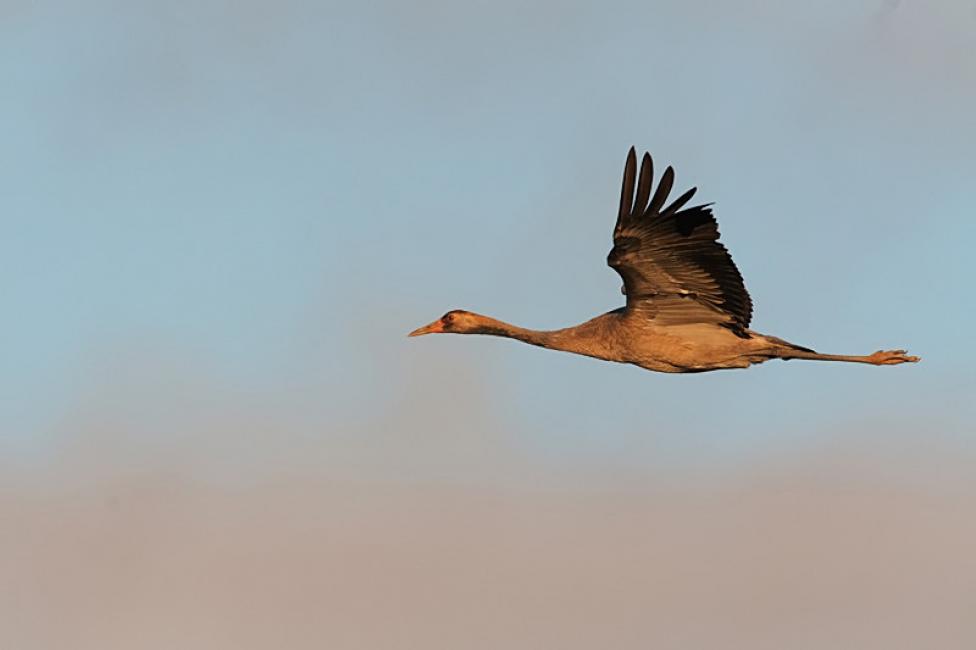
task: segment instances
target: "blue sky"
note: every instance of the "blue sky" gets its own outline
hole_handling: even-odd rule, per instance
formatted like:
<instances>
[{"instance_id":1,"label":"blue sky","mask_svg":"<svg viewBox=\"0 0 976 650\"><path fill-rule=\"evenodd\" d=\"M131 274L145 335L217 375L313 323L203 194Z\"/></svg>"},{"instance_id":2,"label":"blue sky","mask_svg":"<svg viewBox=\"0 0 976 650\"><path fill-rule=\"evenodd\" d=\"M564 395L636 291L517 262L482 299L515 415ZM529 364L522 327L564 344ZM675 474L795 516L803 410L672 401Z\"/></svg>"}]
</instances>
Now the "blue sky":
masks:
<instances>
[{"instance_id":1,"label":"blue sky","mask_svg":"<svg viewBox=\"0 0 976 650\"><path fill-rule=\"evenodd\" d=\"M972 299L970 257L976 141L976 16L964 2L713 3L692 9L684 3L573 4L467 3L229 3L209 0L148 5L100 2L77 6L8 2L0 15L0 174L3 190L0 293L5 303L1 428L10 453L43 456L65 450L87 428L121 417L123 437L141 442L177 436L217 420L290 431L276 445L319 436L326 452L340 452L353 430L361 440L402 424L405 430L450 433L469 426L545 460L616 465L660 461L691 464L739 461L851 432L888 432L912 439L941 434L973 446ZM624 154L632 144L675 166L679 187L698 185L701 200L714 201L721 229L756 304L753 328L823 350L849 354L903 346L925 358L917 367L877 368L774 362L745 371L676 378L483 338L439 337L408 341L403 334L453 308L467 308L533 328L569 325L620 305L619 279L605 264Z\"/></svg>"}]
</instances>

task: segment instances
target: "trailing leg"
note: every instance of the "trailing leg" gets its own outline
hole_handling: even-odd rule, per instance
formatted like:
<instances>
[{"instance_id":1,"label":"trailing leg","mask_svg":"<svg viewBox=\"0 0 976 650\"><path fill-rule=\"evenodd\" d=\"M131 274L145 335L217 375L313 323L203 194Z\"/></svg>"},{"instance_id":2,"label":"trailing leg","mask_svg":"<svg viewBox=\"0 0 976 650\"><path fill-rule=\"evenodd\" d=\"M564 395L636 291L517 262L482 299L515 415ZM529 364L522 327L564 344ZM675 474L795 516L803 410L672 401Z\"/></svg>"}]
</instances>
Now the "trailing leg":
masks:
<instances>
[{"instance_id":1,"label":"trailing leg","mask_svg":"<svg viewBox=\"0 0 976 650\"><path fill-rule=\"evenodd\" d=\"M779 350L778 358L786 360L795 359L830 361L855 362L876 365L893 365L918 362L920 357L907 355L906 350L880 350L870 355L861 356L857 355L845 355L823 354L811 351L792 349Z\"/></svg>"}]
</instances>

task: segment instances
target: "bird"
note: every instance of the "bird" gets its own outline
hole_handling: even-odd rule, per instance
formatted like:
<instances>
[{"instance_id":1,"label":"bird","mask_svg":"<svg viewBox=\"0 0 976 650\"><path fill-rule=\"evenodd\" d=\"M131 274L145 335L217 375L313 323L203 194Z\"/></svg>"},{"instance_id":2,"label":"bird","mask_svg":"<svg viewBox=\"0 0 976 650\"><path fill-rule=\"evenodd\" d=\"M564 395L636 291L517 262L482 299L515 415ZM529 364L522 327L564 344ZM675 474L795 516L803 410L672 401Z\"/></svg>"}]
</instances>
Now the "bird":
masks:
<instances>
[{"instance_id":1,"label":"bird","mask_svg":"<svg viewBox=\"0 0 976 650\"><path fill-rule=\"evenodd\" d=\"M917 362L921 359L902 350L880 350L868 355L823 354L806 347L750 329L753 306L742 277L725 246L719 240L720 233L710 203L685 207L698 190L695 186L668 203L676 173L668 165L653 188L653 159L644 152L638 174L636 149L631 146L625 162L619 208L607 262L622 278L626 304L573 327L544 331L527 329L463 309L450 310L437 320L407 334L412 337L436 333L475 334L505 337L548 349L573 353L666 373L696 373L724 369L741 369L773 359L852 362L883 366Z\"/></svg>"}]
</instances>

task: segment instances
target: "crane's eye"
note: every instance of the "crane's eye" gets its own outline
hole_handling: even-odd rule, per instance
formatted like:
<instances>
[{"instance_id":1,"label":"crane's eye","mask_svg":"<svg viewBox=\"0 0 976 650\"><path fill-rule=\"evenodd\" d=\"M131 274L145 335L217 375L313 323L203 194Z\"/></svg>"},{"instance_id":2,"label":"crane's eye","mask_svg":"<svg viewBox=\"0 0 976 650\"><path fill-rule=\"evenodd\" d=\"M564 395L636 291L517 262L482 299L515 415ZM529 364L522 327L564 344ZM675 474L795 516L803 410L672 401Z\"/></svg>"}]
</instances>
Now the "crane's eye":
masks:
<instances>
[{"instance_id":1,"label":"crane's eye","mask_svg":"<svg viewBox=\"0 0 976 650\"><path fill-rule=\"evenodd\" d=\"M445 324L450 323L454 320L454 314L451 312L447 312L442 318L442 320Z\"/></svg>"}]
</instances>

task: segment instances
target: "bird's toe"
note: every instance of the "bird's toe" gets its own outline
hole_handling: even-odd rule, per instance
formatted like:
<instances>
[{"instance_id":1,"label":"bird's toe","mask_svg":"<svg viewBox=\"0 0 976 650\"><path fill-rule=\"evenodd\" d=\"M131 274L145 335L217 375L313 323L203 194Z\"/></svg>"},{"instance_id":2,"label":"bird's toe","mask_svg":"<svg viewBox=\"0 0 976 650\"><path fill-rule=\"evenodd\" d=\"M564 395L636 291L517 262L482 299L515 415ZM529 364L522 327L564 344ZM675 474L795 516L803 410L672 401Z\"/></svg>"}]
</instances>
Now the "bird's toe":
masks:
<instances>
[{"instance_id":1,"label":"bird's toe","mask_svg":"<svg viewBox=\"0 0 976 650\"><path fill-rule=\"evenodd\" d=\"M878 365L896 365L902 363L914 363L919 361L921 357L907 355L907 350L890 350L886 351L878 351L871 355L872 362Z\"/></svg>"}]
</instances>

